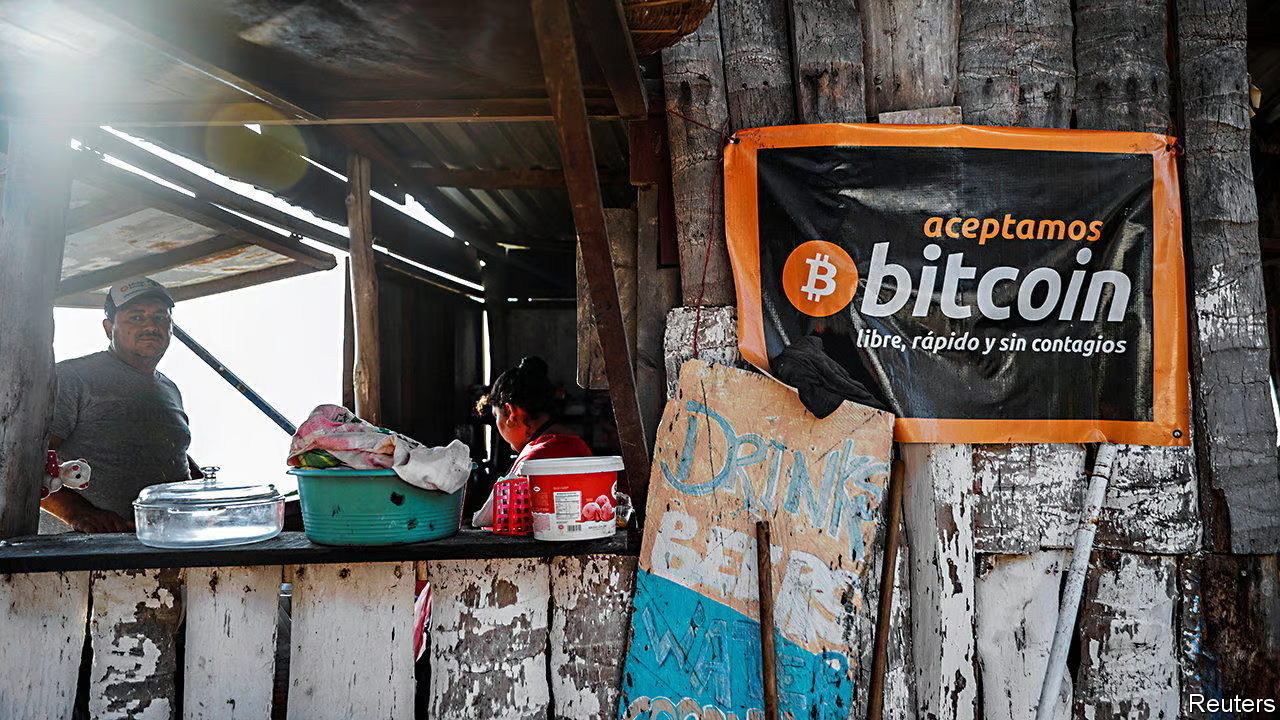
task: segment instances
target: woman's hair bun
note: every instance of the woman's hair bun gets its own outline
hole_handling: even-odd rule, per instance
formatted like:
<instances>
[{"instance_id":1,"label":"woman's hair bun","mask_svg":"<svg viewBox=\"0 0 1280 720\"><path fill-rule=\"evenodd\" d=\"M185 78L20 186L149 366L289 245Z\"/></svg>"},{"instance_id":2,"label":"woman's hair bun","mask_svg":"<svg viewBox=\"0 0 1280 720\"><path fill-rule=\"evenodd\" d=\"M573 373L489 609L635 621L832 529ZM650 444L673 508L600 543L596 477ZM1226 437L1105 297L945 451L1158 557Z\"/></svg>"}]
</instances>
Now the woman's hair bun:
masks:
<instances>
[{"instance_id":1,"label":"woman's hair bun","mask_svg":"<svg viewBox=\"0 0 1280 720\"><path fill-rule=\"evenodd\" d=\"M549 370L548 365L541 357L535 356L526 356L519 361L518 368L523 372L535 377L547 377Z\"/></svg>"}]
</instances>

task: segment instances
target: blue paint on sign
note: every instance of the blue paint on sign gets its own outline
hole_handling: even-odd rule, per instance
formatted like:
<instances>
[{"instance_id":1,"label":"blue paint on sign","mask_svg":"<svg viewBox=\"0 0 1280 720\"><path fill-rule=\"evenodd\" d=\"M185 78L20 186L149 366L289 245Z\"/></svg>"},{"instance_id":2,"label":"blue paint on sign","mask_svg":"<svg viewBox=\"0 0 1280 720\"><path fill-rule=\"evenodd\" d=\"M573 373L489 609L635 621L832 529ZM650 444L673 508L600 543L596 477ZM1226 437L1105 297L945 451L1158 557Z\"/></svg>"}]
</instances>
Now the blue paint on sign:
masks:
<instances>
[{"instance_id":1,"label":"blue paint on sign","mask_svg":"<svg viewBox=\"0 0 1280 720\"><path fill-rule=\"evenodd\" d=\"M685 711L675 712L675 706L719 709L720 717L745 719L762 713L760 628L758 621L672 581L642 570L637 574L633 623L634 632L627 659L619 718L643 717L652 720L683 720ZM848 659L844 654L830 651L814 654L776 632L780 710L796 718L819 720L844 720L852 708L853 692Z\"/></svg>"}]
</instances>

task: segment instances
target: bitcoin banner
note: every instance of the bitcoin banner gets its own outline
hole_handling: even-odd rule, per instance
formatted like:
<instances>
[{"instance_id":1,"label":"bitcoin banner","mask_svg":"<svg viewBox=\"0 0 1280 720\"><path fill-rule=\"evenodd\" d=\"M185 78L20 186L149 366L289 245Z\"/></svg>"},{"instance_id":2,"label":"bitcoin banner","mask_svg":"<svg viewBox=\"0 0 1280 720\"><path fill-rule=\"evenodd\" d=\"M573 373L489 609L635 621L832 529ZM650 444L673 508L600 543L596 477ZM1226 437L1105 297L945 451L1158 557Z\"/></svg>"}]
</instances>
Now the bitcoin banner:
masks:
<instances>
[{"instance_id":1,"label":"bitcoin banner","mask_svg":"<svg viewBox=\"0 0 1280 720\"><path fill-rule=\"evenodd\" d=\"M762 369L795 339L816 333L828 354L897 411L896 439L911 442L1108 442L1185 446L1189 421L1184 270L1173 138L1155 134L956 126L811 125L741 130L726 152L726 225L739 302L740 344L744 357Z\"/></svg>"}]
</instances>

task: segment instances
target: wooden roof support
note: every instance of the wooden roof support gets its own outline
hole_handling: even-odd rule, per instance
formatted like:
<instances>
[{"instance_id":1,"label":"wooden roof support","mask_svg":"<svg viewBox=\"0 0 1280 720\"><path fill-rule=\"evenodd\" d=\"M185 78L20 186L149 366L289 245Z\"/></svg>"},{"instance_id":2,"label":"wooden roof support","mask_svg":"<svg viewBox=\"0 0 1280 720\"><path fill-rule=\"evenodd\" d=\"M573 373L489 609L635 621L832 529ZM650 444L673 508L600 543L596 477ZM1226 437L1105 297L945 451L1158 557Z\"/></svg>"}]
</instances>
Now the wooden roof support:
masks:
<instances>
[{"instance_id":1,"label":"wooden roof support","mask_svg":"<svg viewBox=\"0 0 1280 720\"><path fill-rule=\"evenodd\" d=\"M621 0L576 0L575 4L581 21L587 31L596 58L603 71L618 108L619 115L625 119L642 119L648 115L648 101L631 37L624 14Z\"/></svg>"},{"instance_id":2,"label":"wooden roof support","mask_svg":"<svg viewBox=\"0 0 1280 720\"><path fill-rule=\"evenodd\" d=\"M126 217L149 207L143 200L123 200L118 197L110 196L105 198L68 211L66 219L66 234L70 236L88 229Z\"/></svg>"},{"instance_id":3,"label":"wooden roof support","mask_svg":"<svg viewBox=\"0 0 1280 720\"><path fill-rule=\"evenodd\" d=\"M221 233L267 249L319 270L329 269L337 264L332 256L308 246L293 238L276 235L252 222L197 198L191 198L121 169L106 165L91 155L81 153L73 159L76 177L95 186L119 192L122 187L125 193L149 198L148 203L151 207L205 226Z\"/></svg>"},{"instance_id":4,"label":"wooden roof support","mask_svg":"<svg viewBox=\"0 0 1280 720\"><path fill-rule=\"evenodd\" d=\"M239 126L249 122L264 125L341 125L411 123L510 122L544 122L553 120L549 99L543 98L441 99L331 101L317 104L323 114L302 117L284 113L273 104L260 102L190 103L173 102L145 103L41 105L40 117L30 118L15 109L30 106L16 98L0 95L0 119L29 119L57 125L109 125L122 128L127 127ZM618 119L619 111L612 98L587 98L588 112L593 120Z\"/></svg>"},{"instance_id":5,"label":"wooden roof support","mask_svg":"<svg viewBox=\"0 0 1280 720\"><path fill-rule=\"evenodd\" d=\"M99 270L78 274L63 280L58 287L59 298L104 288L120 281L139 276L154 274L246 246L242 239L225 235L218 236L199 241L161 253L146 255L137 259Z\"/></svg>"},{"instance_id":6,"label":"wooden roof support","mask_svg":"<svg viewBox=\"0 0 1280 720\"><path fill-rule=\"evenodd\" d=\"M371 206L370 187L371 171L369 159L357 154L351 154L348 164L348 194L346 200L348 212L348 225L351 237L350 248L352 293L356 338L356 357L353 379L355 391L355 412L364 419L376 425L381 423L381 397L380 348L378 318L378 286L371 220Z\"/></svg>"},{"instance_id":7,"label":"wooden roof support","mask_svg":"<svg viewBox=\"0 0 1280 720\"><path fill-rule=\"evenodd\" d=\"M11 124L8 135L7 176L0 201L0 353L0 475L0 538L36 534L38 527L40 491L52 417L55 376L51 350L53 339L53 303L62 261L71 177L66 149L68 135L46 126Z\"/></svg>"},{"instance_id":8,"label":"wooden roof support","mask_svg":"<svg viewBox=\"0 0 1280 720\"><path fill-rule=\"evenodd\" d=\"M179 302L250 287L266 283L312 273L319 270L301 262L288 262L282 264L187 285L176 286L168 288L170 294L175 301ZM90 291L58 296L57 305L63 307L101 309L104 302L104 295Z\"/></svg>"},{"instance_id":9,"label":"wooden roof support","mask_svg":"<svg viewBox=\"0 0 1280 720\"><path fill-rule=\"evenodd\" d=\"M532 0L534 20L547 88L552 99L566 179L601 344L617 427L632 498L638 511L643 512L647 495L649 460L636 392L634 372L622 315L610 244L606 231L605 219L579 68L579 59L567 0Z\"/></svg>"},{"instance_id":10,"label":"wooden roof support","mask_svg":"<svg viewBox=\"0 0 1280 720\"><path fill-rule=\"evenodd\" d=\"M409 164L414 177L424 183L439 187L497 190L512 190L566 187L565 177L562 169L520 169L484 170L440 168L414 161ZM601 184L624 185L630 183L626 172L601 170L599 174Z\"/></svg>"},{"instance_id":11,"label":"wooden roof support","mask_svg":"<svg viewBox=\"0 0 1280 720\"><path fill-rule=\"evenodd\" d=\"M423 200L431 212L447 225L460 233L460 242L464 240L477 250L499 262L503 262L557 285L562 285L560 279L535 265L510 257L507 251L489 238L490 233L475 224L473 220L455 207L437 188L416 181L412 170L403 166L392 149L367 128L351 126L338 126L333 128L334 133L350 147L377 164L403 184L415 197Z\"/></svg>"}]
</instances>

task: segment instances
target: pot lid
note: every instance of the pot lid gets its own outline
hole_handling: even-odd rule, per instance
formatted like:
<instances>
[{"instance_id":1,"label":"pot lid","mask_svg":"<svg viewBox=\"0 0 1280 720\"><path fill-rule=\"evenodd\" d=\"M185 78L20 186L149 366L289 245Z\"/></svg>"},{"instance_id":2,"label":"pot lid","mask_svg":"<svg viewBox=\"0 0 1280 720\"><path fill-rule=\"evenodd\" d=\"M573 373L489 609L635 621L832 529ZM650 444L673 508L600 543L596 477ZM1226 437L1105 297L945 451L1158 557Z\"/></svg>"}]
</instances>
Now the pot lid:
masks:
<instances>
[{"instance_id":1,"label":"pot lid","mask_svg":"<svg viewBox=\"0 0 1280 720\"><path fill-rule=\"evenodd\" d=\"M614 471L620 471L624 469L622 458L618 456L587 456L579 457L533 459L523 461L520 466L520 474L527 475L549 475L594 473Z\"/></svg>"},{"instance_id":2,"label":"pot lid","mask_svg":"<svg viewBox=\"0 0 1280 720\"><path fill-rule=\"evenodd\" d=\"M169 507L176 506L187 508L204 505L223 506L230 504L253 504L279 500L283 498L272 483L241 483L218 480L215 475L217 468L202 468L205 478L157 485L144 488L134 502L135 506Z\"/></svg>"}]
</instances>

